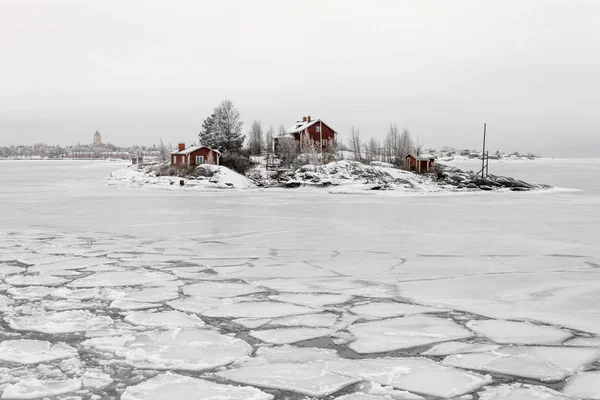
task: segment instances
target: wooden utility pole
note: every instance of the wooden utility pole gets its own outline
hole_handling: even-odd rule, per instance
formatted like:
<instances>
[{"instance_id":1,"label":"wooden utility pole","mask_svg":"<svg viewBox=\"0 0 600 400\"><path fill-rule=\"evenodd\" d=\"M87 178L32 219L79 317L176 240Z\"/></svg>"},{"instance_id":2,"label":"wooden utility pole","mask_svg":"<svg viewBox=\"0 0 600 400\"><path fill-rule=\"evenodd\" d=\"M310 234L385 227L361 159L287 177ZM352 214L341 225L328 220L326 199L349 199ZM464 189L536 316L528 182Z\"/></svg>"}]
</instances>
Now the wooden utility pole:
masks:
<instances>
[{"instance_id":1,"label":"wooden utility pole","mask_svg":"<svg viewBox=\"0 0 600 400\"><path fill-rule=\"evenodd\" d=\"M482 161L482 166L481 175L483 179L485 171L485 167L486 141L486 123L484 123L484 129L483 142Z\"/></svg>"}]
</instances>

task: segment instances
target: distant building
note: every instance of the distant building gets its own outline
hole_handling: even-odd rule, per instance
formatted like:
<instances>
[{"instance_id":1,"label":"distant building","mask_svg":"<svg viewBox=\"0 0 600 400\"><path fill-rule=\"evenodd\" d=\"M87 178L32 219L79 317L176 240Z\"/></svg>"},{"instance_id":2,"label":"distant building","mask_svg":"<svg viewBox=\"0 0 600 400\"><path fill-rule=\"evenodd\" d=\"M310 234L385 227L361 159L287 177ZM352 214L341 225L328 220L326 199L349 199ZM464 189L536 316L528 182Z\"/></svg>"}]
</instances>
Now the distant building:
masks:
<instances>
[{"instance_id":1,"label":"distant building","mask_svg":"<svg viewBox=\"0 0 600 400\"><path fill-rule=\"evenodd\" d=\"M102 141L101 134L98 132L100 131L96 131L94 135L93 142L93 146L100 146L102 145Z\"/></svg>"},{"instance_id":2,"label":"distant building","mask_svg":"<svg viewBox=\"0 0 600 400\"><path fill-rule=\"evenodd\" d=\"M316 148L317 151L332 151L335 141L336 132L320 119L312 121L311 116L303 117L302 121L298 121L288 129L284 134L280 135L274 139L274 147L276 154L281 140L295 140L299 147L300 152L305 151L304 147L310 145Z\"/></svg>"},{"instance_id":3,"label":"distant building","mask_svg":"<svg viewBox=\"0 0 600 400\"><path fill-rule=\"evenodd\" d=\"M428 154L419 154L421 155L408 154L405 159L405 165L409 170L414 171L418 173L427 173L435 171L435 156Z\"/></svg>"},{"instance_id":4,"label":"distant building","mask_svg":"<svg viewBox=\"0 0 600 400\"><path fill-rule=\"evenodd\" d=\"M184 167L197 166L203 164L214 164L219 165L219 160L221 153L217 150L212 149L206 146L191 146L187 148L185 147L185 143L181 142L178 145L178 150L171 153L171 166L180 166Z\"/></svg>"}]
</instances>

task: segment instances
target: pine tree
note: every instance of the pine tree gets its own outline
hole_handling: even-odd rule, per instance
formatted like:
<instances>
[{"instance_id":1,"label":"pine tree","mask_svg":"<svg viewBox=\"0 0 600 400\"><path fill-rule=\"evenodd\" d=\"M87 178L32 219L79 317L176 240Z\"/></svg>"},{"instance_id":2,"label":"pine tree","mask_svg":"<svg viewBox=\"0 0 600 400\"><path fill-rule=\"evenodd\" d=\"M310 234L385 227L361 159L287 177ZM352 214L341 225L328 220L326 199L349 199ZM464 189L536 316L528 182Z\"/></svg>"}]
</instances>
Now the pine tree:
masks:
<instances>
[{"instance_id":1,"label":"pine tree","mask_svg":"<svg viewBox=\"0 0 600 400\"><path fill-rule=\"evenodd\" d=\"M217 138L214 132L214 127L213 129L215 118L215 114L214 112L204 120L202 125L202 129L198 135L199 139L199 145L206 146L215 149L218 147L218 143Z\"/></svg>"}]
</instances>

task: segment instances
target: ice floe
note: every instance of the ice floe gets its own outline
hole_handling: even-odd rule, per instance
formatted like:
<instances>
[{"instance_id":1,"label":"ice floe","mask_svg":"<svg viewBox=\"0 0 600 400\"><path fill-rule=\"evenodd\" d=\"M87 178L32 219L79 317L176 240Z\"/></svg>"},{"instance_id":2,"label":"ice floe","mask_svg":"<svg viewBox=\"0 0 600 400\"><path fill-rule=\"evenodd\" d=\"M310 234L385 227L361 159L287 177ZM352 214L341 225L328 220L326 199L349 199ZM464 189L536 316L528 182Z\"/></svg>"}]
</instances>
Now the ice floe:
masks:
<instances>
[{"instance_id":1,"label":"ice floe","mask_svg":"<svg viewBox=\"0 0 600 400\"><path fill-rule=\"evenodd\" d=\"M116 300L111 303L109 307L114 309L125 310L140 310L156 308L163 306L159 303L154 303L142 302L126 300Z\"/></svg>"},{"instance_id":2,"label":"ice floe","mask_svg":"<svg viewBox=\"0 0 600 400\"><path fill-rule=\"evenodd\" d=\"M59 343L53 344L47 341L22 339L20 340L6 340L0 343L0 360L13 363L22 364L33 364L42 363L71 357L75 357L79 354L76 349L63 343Z\"/></svg>"},{"instance_id":3,"label":"ice floe","mask_svg":"<svg viewBox=\"0 0 600 400\"><path fill-rule=\"evenodd\" d=\"M325 327L331 327L335 325L338 321L340 317L338 314L332 313L321 313L317 314L308 314L293 316L284 317L271 320L270 325L293 326Z\"/></svg>"},{"instance_id":4,"label":"ice floe","mask_svg":"<svg viewBox=\"0 0 600 400\"><path fill-rule=\"evenodd\" d=\"M600 371L589 371L574 376L569 379L563 391L566 395L582 399L591 399L595 400L600 399Z\"/></svg>"},{"instance_id":5,"label":"ice floe","mask_svg":"<svg viewBox=\"0 0 600 400\"><path fill-rule=\"evenodd\" d=\"M352 295L332 294L320 294L298 293L280 293L282 294L271 295L270 298L274 300L301 305L318 308L328 305L339 304L344 303L352 299Z\"/></svg>"},{"instance_id":6,"label":"ice floe","mask_svg":"<svg viewBox=\"0 0 600 400\"><path fill-rule=\"evenodd\" d=\"M396 317L405 315L427 313L446 311L442 309L395 302L391 303L387 302L373 302L371 303L357 305L351 308L350 311L366 319L374 319Z\"/></svg>"},{"instance_id":7,"label":"ice floe","mask_svg":"<svg viewBox=\"0 0 600 400\"><path fill-rule=\"evenodd\" d=\"M34 331L51 334L79 332L83 331L92 330L103 329L113 324L113 320L107 316L99 316L94 314L87 310L73 310L71 311L42 313L4 318L6 319L12 329L23 331Z\"/></svg>"},{"instance_id":8,"label":"ice floe","mask_svg":"<svg viewBox=\"0 0 600 400\"><path fill-rule=\"evenodd\" d=\"M140 285L149 286L163 286L165 281L177 280L175 276L159 272L137 271L115 271L113 272L99 272L70 282L67 286L80 288L103 287L136 286Z\"/></svg>"},{"instance_id":9,"label":"ice floe","mask_svg":"<svg viewBox=\"0 0 600 400\"><path fill-rule=\"evenodd\" d=\"M308 314L316 312L313 308L306 307L293 304L281 303L265 301L257 301L255 302L245 302L233 303L233 302L222 304L214 308L202 311L202 315L210 317L233 318L273 318L293 315Z\"/></svg>"},{"instance_id":10,"label":"ice floe","mask_svg":"<svg viewBox=\"0 0 600 400\"><path fill-rule=\"evenodd\" d=\"M105 387L111 384L113 380L110 375L96 370L86 370L81 378L83 385L86 388L96 389L100 389Z\"/></svg>"},{"instance_id":11,"label":"ice floe","mask_svg":"<svg viewBox=\"0 0 600 400\"><path fill-rule=\"evenodd\" d=\"M195 316L186 314L179 311L148 312L139 312L130 314L125 317L124 321L134 325L150 327L157 327L169 329L180 328L186 328L201 327L205 325L201 319Z\"/></svg>"},{"instance_id":12,"label":"ice floe","mask_svg":"<svg viewBox=\"0 0 600 400\"><path fill-rule=\"evenodd\" d=\"M183 291L186 295L202 297L208 297L225 298L245 295L262 292L265 290L263 289L249 284L226 282L214 282L201 282L189 285L183 287Z\"/></svg>"},{"instance_id":13,"label":"ice floe","mask_svg":"<svg viewBox=\"0 0 600 400\"><path fill-rule=\"evenodd\" d=\"M4 399L29 399L42 398L64 394L76 391L80 389L82 384L80 379L50 380L26 379L14 384L10 385L5 388L1 398Z\"/></svg>"},{"instance_id":14,"label":"ice floe","mask_svg":"<svg viewBox=\"0 0 600 400\"><path fill-rule=\"evenodd\" d=\"M68 281L65 279L59 277L48 275L14 275L4 278L5 282L13 286L55 286L63 284Z\"/></svg>"},{"instance_id":15,"label":"ice floe","mask_svg":"<svg viewBox=\"0 0 600 400\"><path fill-rule=\"evenodd\" d=\"M443 362L444 364L464 368L504 374L534 379L545 382L551 382L560 381L579 371L586 365L600 358L600 349L594 349L570 347L511 346L485 353L459 354L446 357Z\"/></svg>"},{"instance_id":16,"label":"ice floe","mask_svg":"<svg viewBox=\"0 0 600 400\"><path fill-rule=\"evenodd\" d=\"M469 393L491 382L490 377L441 365L431 360L423 358L384 358L380 359L370 359L352 360L342 359L312 363L316 365L321 365L325 370L373 382L418 394L449 398Z\"/></svg>"},{"instance_id":17,"label":"ice floe","mask_svg":"<svg viewBox=\"0 0 600 400\"><path fill-rule=\"evenodd\" d=\"M272 395L263 392L256 388L235 386L216 383L205 380L169 373L158 375L151 379L134 386L128 387L122 395L120 400L170 400L174 399L181 400L203 399L236 400L268 400L273 399Z\"/></svg>"},{"instance_id":18,"label":"ice floe","mask_svg":"<svg viewBox=\"0 0 600 400\"><path fill-rule=\"evenodd\" d=\"M265 318L254 319L252 318L237 318L239 319L235 319L232 321L243 326L249 329L255 329L264 325L265 325L271 321L271 319Z\"/></svg>"},{"instance_id":19,"label":"ice floe","mask_svg":"<svg viewBox=\"0 0 600 400\"><path fill-rule=\"evenodd\" d=\"M506 384L490 387L486 387L483 391L479 392L479 399L484 400L570 400L570 397L564 395L556 391L546 387L530 385L518 383Z\"/></svg>"},{"instance_id":20,"label":"ice floe","mask_svg":"<svg viewBox=\"0 0 600 400\"><path fill-rule=\"evenodd\" d=\"M303 363L315 361L338 359L340 357L335 350L309 347L295 347L287 345L282 346L270 347L260 347L256 352L256 356L261 357L270 363Z\"/></svg>"},{"instance_id":21,"label":"ice floe","mask_svg":"<svg viewBox=\"0 0 600 400\"><path fill-rule=\"evenodd\" d=\"M600 337L593 337L589 338L581 337L577 337L579 338L574 338L564 343L564 345L568 346L587 347L600 347Z\"/></svg>"},{"instance_id":22,"label":"ice floe","mask_svg":"<svg viewBox=\"0 0 600 400\"><path fill-rule=\"evenodd\" d=\"M493 351L498 349L502 346L493 344L473 343L451 341L449 342L443 342L435 345L431 348L421 353L422 355L433 356L442 356L461 353L473 353Z\"/></svg>"},{"instance_id":23,"label":"ice floe","mask_svg":"<svg viewBox=\"0 0 600 400\"><path fill-rule=\"evenodd\" d=\"M113 353L135 367L149 369L167 370L172 369L200 371L210 369L229 364L242 357L249 355L252 351L252 347L242 340L210 330L199 330L179 329L172 331L148 332L131 335L92 338L84 341L83 345L95 348L102 351Z\"/></svg>"},{"instance_id":24,"label":"ice floe","mask_svg":"<svg viewBox=\"0 0 600 400\"><path fill-rule=\"evenodd\" d=\"M334 330L323 328L306 328L301 327L297 328L286 328L262 330L254 330L250 332L251 336L267 343L276 344L289 344L298 342L330 335Z\"/></svg>"},{"instance_id":25,"label":"ice floe","mask_svg":"<svg viewBox=\"0 0 600 400\"><path fill-rule=\"evenodd\" d=\"M484 336L497 343L504 344L535 344L546 345L559 344L573 335L571 333L555 327L537 325L527 322L520 322L500 320L475 320L467 322L466 326L477 333Z\"/></svg>"},{"instance_id":26,"label":"ice floe","mask_svg":"<svg viewBox=\"0 0 600 400\"><path fill-rule=\"evenodd\" d=\"M430 316L415 315L351 325L348 330L356 337L356 341L349 345L351 349L358 353L364 354L390 351L452 340L463 339L473 336L471 332L451 320Z\"/></svg>"},{"instance_id":27,"label":"ice floe","mask_svg":"<svg viewBox=\"0 0 600 400\"><path fill-rule=\"evenodd\" d=\"M218 372L217 375L223 378L236 382L244 384L267 388L292 391L306 395L321 397L333 394L347 386L360 381L358 379L326 371L319 367L308 364L291 364L271 364L252 366L239 368Z\"/></svg>"}]
</instances>

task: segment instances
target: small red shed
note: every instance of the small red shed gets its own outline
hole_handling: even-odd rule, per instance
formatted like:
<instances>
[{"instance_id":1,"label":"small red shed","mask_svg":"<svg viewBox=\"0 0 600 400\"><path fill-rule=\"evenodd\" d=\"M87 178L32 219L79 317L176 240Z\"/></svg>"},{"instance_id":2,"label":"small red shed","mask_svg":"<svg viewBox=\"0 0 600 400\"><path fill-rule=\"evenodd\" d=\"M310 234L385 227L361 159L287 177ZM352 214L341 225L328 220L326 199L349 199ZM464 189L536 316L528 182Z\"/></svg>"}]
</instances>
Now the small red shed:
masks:
<instances>
[{"instance_id":1,"label":"small red shed","mask_svg":"<svg viewBox=\"0 0 600 400\"><path fill-rule=\"evenodd\" d=\"M191 146L187 148L185 147L185 143L181 142L178 145L178 150L171 153L171 166L179 166L188 167L197 166L203 164L212 164L219 165L219 160L221 153L217 150L212 149L206 146Z\"/></svg>"},{"instance_id":2,"label":"small red shed","mask_svg":"<svg viewBox=\"0 0 600 400\"><path fill-rule=\"evenodd\" d=\"M424 154L418 155L408 154L405 158L405 164L406 168L412 171L419 173L427 173L435 171L435 157L430 154Z\"/></svg>"}]
</instances>

